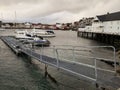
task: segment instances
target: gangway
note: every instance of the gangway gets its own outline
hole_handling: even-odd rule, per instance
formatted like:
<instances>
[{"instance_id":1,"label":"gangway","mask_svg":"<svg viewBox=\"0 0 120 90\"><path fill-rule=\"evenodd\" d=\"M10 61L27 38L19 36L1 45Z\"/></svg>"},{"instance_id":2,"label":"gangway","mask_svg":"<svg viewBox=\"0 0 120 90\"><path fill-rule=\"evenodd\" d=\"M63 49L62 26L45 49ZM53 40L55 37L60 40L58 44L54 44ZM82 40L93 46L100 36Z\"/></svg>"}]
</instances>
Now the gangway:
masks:
<instances>
[{"instance_id":1,"label":"gangway","mask_svg":"<svg viewBox=\"0 0 120 90\"><path fill-rule=\"evenodd\" d=\"M115 52L115 48L112 46L70 46L54 45L50 47L40 47L40 50L36 50L32 48L26 46L14 38L5 36L0 38L12 49L17 53L23 53L31 57L36 59L41 62L45 64L50 65L57 68L64 70L68 72L79 76L86 79L90 80L103 86L103 87L107 87L108 86L112 87L116 89L120 88L120 77L116 75L117 62L119 64L116 60ZM113 51L111 56L108 56L111 58L103 58L102 56L98 56L99 52L96 52L94 57L91 53L93 53L92 50L96 51L99 48L104 48L102 49L109 48ZM112 62L113 67L112 67L105 69L101 67L103 66L100 66L99 68L98 63L101 63L101 61ZM52 55L46 54L50 49L53 53ZM68 54L69 55L68 58L63 58ZM91 60L93 61L84 62L87 60ZM67 54L65 55L63 56L61 55L65 53ZM83 62L78 60L82 59L83 61ZM104 55L106 52L104 53L101 51ZM81 52L85 52L86 53L81 53Z\"/></svg>"}]
</instances>

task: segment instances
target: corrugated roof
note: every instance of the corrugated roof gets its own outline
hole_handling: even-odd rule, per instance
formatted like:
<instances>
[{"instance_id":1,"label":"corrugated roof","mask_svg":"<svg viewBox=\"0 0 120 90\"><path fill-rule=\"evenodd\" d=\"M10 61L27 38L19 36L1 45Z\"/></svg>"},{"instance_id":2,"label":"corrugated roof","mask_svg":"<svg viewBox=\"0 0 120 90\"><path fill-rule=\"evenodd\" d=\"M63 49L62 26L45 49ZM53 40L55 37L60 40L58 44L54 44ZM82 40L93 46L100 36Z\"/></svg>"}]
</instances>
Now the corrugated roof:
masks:
<instances>
[{"instance_id":1,"label":"corrugated roof","mask_svg":"<svg viewBox=\"0 0 120 90\"><path fill-rule=\"evenodd\" d=\"M116 12L114 13L108 13L104 15L97 16L97 17L99 20L104 22L105 21L111 21L120 20L120 12Z\"/></svg>"}]
</instances>

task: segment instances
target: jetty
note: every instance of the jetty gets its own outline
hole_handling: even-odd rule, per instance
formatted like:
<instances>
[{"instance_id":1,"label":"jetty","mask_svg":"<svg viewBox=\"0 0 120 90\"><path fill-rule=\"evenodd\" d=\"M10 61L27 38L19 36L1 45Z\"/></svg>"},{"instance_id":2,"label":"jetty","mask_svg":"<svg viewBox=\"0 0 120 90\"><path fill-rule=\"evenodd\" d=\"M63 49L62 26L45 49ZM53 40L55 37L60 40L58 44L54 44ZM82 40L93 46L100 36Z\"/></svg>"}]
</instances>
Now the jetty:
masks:
<instances>
[{"instance_id":1,"label":"jetty","mask_svg":"<svg viewBox=\"0 0 120 90\"><path fill-rule=\"evenodd\" d=\"M93 59L94 63L93 65L89 64L87 64L80 62L74 61L76 59L75 56L75 51L82 51L82 49L80 50L74 47L75 48L70 48L66 49L62 48L57 48L55 45L54 48L52 48L54 52L54 57L43 53L44 48L42 46L39 53L32 49L26 46L21 42L13 37L6 36L2 36L1 38L3 42L11 48L17 55L21 54L25 54L32 58L33 58L39 61L44 64L49 66L49 65L54 67L58 69L58 70L60 69L65 71L73 75L75 75L83 79L88 80L96 84L96 87L100 86L106 88L112 88L116 89L120 88L120 76L115 75L117 74L116 70L117 66L117 61L115 59L115 48L111 46L109 46L109 47L113 49L113 60L105 59L106 58L94 57L88 57L86 58ZM72 60L72 61L68 59L69 60L64 60L59 57L59 50L70 50L74 53L72 53L73 57L74 60ZM97 61L100 61L101 63L101 60L108 61L112 61L113 63L113 69L111 70L103 69L98 67L97 65ZM86 57L85 55L81 55L81 57ZM107 47L107 46L103 46L103 48ZM98 47L97 45L96 47Z\"/></svg>"}]
</instances>

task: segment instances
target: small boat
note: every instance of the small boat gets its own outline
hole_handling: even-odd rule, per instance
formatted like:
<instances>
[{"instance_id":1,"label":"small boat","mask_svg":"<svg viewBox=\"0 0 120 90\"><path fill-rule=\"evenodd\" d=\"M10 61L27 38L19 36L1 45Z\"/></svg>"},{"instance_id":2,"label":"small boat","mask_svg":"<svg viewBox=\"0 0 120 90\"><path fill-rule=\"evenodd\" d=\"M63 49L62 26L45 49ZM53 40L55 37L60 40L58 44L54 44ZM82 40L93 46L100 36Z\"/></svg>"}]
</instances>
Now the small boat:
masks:
<instances>
[{"instance_id":1,"label":"small boat","mask_svg":"<svg viewBox=\"0 0 120 90\"><path fill-rule=\"evenodd\" d=\"M20 30L22 31L16 31L16 33L15 38L18 39L20 39L18 40L25 44L30 44L30 43L37 46L49 46L50 45L50 41L49 41L45 39L42 38L44 37L38 37L35 35L31 34L24 30Z\"/></svg>"},{"instance_id":2,"label":"small boat","mask_svg":"<svg viewBox=\"0 0 120 90\"><path fill-rule=\"evenodd\" d=\"M47 39L43 39L36 37L34 37L32 43L34 44L32 45L39 46L49 46L50 45L50 41L46 40Z\"/></svg>"},{"instance_id":3,"label":"small boat","mask_svg":"<svg viewBox=\"0 0 120 90\"><path fill-rule=\"evenodd\" d=\"M15 38L18 39L32 39L32 36L28 34L29 33L25 30L18 30L16 31L15 32Z\"/></svg>"},{"instance_id":4,"label":"small boat","mask_svg":"<svg viewBox=\"0 0 120 90\"><path fill-rule=\"evenodd\" d=\"M45 30L33 29L34 30L30 33L33 33L33 35L37 35L39 38L39 36L44 37L55 37L55 33L51 30Z\"/></svg>"}]
</instances>

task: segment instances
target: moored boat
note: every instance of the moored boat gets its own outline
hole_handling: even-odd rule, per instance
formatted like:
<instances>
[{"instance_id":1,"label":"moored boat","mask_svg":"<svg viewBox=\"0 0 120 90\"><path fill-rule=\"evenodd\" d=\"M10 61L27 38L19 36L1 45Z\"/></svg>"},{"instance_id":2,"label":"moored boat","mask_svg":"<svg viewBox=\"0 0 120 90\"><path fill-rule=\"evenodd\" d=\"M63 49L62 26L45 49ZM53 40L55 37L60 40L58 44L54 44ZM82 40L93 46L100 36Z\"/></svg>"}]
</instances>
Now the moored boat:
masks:
<instances>
[{"instance_id":1,"label":"moored boat","mask_svg":"<svg viewBox=\"0 0 120 90\"><path fill-rule=\"evenodd\" d=\"M52 31L54 30L45 30L33 29L33 31L31 32L33 35L37 35L39 38L39 36L44 37L55 37L56 36L54 32Z\"/></svg>"},{"instance_id":2,"label":"moored boat","mask_svg":"<svg viewBox=\"0 0 120 90\"><path fill-rule=\"evenodd\" d=\"M25 44L30 44L30 43L37 46L49 46L50 45L50 41L47 40L42 38L43 37L38 37L35 35L31 34L24 30L19 30L21 31L16 31L16 33L15 38L18 39L19 39L19 41L23 42Z\"/></svg>"}]
</instances>

